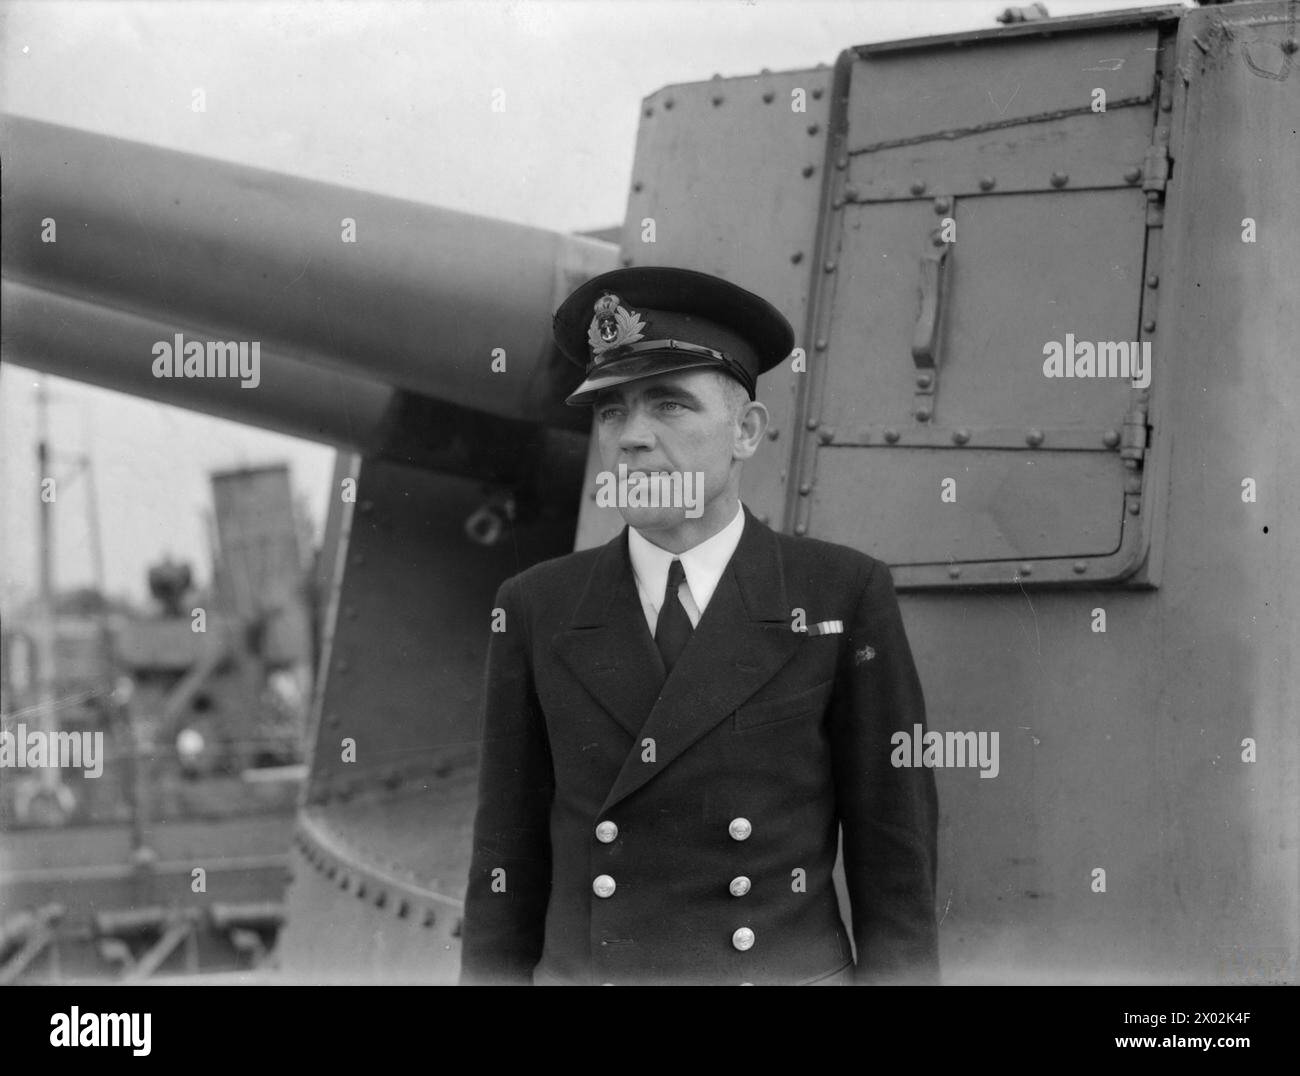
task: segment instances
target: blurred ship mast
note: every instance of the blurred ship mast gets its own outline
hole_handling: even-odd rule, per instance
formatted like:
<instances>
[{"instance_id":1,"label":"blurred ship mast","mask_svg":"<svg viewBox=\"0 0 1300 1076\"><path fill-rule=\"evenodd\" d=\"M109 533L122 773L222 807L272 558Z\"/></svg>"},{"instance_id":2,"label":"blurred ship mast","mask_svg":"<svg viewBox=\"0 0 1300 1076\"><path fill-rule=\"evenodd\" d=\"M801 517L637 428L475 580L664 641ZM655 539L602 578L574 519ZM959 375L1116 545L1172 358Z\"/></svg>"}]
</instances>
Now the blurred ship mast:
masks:
<instances>
[{"instance_id":1,"label":"blurred ship mast","mask_svg":"<svg viewBox=\"0 0 1300 1076\"><path fill-rule=\"evenodd\" d=\"M39 503L38 524L38 551L39 563L37 609L35 638L37 662L37 705L35 712L37 731L44 733L52 745L57 727L57 714L55 702L55 636L53 582L53 508L58 486L45 487L46 480L51 480L48 423L48 390L43 377L38 383L36 391L37 431L37 479ZM40 771L38 779L40 788L52 793L58 798L61 775L57 767L47 766Z\"/></svg>"},{"instance_id":2,"label":"blurred ship mast","mask_svg":"<svg viewBox=\"0 0 1300 1076\"><path fill-rule=\"evenodd\" d=\"M70 786L65 782L54 754L61 723L60 710L67 700L60 697L58 638L59 613L56 593L54 511L59 493L66 495L72 481L84 472L86 480L87 520L94 590L99 604L91 611L97 623L100 666L105 673L104 682L94 690L107 689L113 681L113 643L108 617L104 556L92 457L89 452L69 457L74 467L66 477L53 473L58 461L50 443L49 426L50 389L43 378L36 387L38 526L38 585L34 615L34 645L36 664L36 705L23 713L29 731L36 731L46 738L49 763L32 776L18 801L20 814L26 814L33 796L39 795L48 801L58 817L70 813L76 803Z\"/></svg>"}]
</instances>

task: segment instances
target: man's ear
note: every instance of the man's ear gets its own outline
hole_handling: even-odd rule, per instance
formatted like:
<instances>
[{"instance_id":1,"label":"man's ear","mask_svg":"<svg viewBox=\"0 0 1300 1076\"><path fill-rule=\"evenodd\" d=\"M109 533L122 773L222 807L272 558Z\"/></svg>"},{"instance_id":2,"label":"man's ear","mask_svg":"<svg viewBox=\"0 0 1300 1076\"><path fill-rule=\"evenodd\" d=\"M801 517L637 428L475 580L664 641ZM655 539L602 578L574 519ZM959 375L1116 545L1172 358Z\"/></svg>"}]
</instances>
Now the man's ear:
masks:
<instances>
[{"instance_id":1,"label":"man's ear","mask_svg":"<svg viewBox=\"0 0 1300 1076\"><path fill-rule=\"evenodd\" d=\"M754 454L761 443L770 420L769 411L763 403L755 400L746 402L737 417L738 431L734 446L733 454L735 459L748 459Z\"/></svg>"}]
</instances>

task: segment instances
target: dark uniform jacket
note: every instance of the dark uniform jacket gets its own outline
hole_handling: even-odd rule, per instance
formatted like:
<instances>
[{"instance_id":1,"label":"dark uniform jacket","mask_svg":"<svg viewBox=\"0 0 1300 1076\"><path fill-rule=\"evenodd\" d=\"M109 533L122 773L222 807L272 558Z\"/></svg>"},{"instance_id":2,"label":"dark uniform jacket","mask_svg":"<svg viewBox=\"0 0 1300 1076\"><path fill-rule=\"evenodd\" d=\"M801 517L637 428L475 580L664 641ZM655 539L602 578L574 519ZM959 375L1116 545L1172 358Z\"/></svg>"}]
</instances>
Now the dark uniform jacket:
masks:
<instances>
[{"instance_id":1,"label":"dark uniform jacket","mask_svg":"<svg viewBox=\"0 0 1300 1076\"><path fill-rule=\"evenodd\" d=\"M539 564L503 583L495 603L505 611L505 630L492 636L487 665L479 795L463 929L463 983L688 984L800 984L829 976L854 962L831 879L840 826L857 959L852 981L935 982L939 971L934 910L937 806L932 769L891 766L891 733L924 724L923 698L887 566L850 548L773 532L747 510L741 540L668 680L638 598L624 531L606 545ZM801 608L808 632L792 630Z\"/></svg>"}]
</instances>

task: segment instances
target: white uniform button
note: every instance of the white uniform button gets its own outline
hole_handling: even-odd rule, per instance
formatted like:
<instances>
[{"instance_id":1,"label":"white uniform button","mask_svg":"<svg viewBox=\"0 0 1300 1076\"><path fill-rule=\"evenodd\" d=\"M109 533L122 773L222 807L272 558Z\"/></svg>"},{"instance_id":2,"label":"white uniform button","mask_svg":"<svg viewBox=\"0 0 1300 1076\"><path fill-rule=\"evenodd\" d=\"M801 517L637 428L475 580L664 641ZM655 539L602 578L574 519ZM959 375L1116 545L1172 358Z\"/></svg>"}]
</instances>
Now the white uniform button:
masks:
<instances>
[{"instance_id":1,"label":"white uniform button","mask_svg":"<svg viewBox=\"0 0 1300 1076\"><path fill-rule=\"evenodd\" d=\"M738 897L744 896L750 891L751 885L750 879L745 876L739 876L731 880L729 887L730 892L733 896Z\"/></svg>"},{"instance_id":2,"label":"white uniform button","mask_svg":"<svg viewBox=\"0 0 1300 1076\"><path fill-rule=\"evenodd\" d=\"M742 841L748 838L752 832L752 826L748 819L739 817L732 820L729 824L728 830L731 837L738 841Z\"/></svg>"},{"instance_id":3,"label":"white uniform button","mask_svg":"<svg viewBox=\"0 0 1300 1076\"><path fill-rule=\"evenodd\" d=\"M592 885L593 890L598 897L605 898L612 896L616 888L615 880L611 876L602 874L594 879Z\"/></svg>"},{"instance_id":4,"label":"white uniform button","mask_svg":"<svg viewBox=\"0 0 1300 1076\"><path fill-rule=\"evenodd\" d=\"M746 951L753 947L755 940L755 935L752 929L745 927L737 929L732 936L732 943L735 948L740 951Z\"/></svg>"},{"instance_id":5,"label":"white uniform button","mask_svg":"<svg viewBox=\"0 0 1300 1076\"><path fill-rule=\"evenodd\" d=\"M596 828L596 836L599 841L603 843L611 843L617 838L619 830L616 824L608 820L600 822Z\"/></svg>"}]
</instances>

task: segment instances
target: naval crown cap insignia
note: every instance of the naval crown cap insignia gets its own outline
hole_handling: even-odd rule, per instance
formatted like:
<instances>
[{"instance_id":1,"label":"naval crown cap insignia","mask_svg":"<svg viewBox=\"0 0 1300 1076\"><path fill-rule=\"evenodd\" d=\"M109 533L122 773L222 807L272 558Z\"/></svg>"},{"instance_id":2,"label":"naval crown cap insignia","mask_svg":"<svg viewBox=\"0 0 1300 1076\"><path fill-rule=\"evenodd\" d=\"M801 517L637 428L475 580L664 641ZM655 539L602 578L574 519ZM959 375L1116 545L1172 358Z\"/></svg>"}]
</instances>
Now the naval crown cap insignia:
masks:
<instances>
[{"instance_id":1,"label":"naval crown cap insignia","mask_svg":"<svg viewBox=\"0 0 1300 1076\"><path fill-rule=\"evenodd\" d=\"M594 360L599 363L604 353L620 346L643 340L645 325L638 312L624 307L620 298L612 293L605 293L594 304L595 313L588 332L588 341L591 347Z\"/></svg>"}]
</instances>

